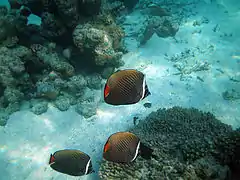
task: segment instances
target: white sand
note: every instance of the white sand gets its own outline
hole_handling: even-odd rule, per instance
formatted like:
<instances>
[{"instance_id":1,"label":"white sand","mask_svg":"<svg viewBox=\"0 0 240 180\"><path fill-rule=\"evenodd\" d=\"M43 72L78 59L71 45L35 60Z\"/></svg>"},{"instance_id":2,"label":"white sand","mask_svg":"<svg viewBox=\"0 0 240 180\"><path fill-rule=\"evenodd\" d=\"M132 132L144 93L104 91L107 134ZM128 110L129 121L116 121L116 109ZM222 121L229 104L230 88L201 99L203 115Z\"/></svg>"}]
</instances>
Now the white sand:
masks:
<instances>
[{"instance_id":1,"label":"white sand","mask_svg":"<svg viewBox=\"0 0 240 180\"><path fill-rule=\"evenodd\" d=\"M125 130L134 125L132 119L134 115L138 115L142 118L152 111L162 107L171 107L177 105L185 107L194 107L214 113L222 122L229 124L236 128L240 126L240 110L239 101L230 102L223 100L221 93L228 87L240 85L229 81L227 74L233 74L238 73L240 69L240 65L237 59L232 58L233 55L240 55L240 51L239 47L240 41L240 26L236 25L237 19L237 14L229 17L220 10L215 7L209 5L209 8L200 10L197 16L188 20L180 29L176 36L177 39L188 40L188 44L176 44L172 38L161 39L154 35L152 39L143 47L139 49L134 48L134 44L131 45L132 52L124 56L127 68L137 68L145 73L147 78L147 83L152 94L146 99L138 104L127 106L114 107L106 104L99 105L97 116L93 117L92 120L86 120L72 109L66 112L61 112L50 105L48 112L42 115L37 116L26 110L19 112L13 114L5 127L0 127L0 180L42 180L97 179L96 174L76 178L57 173L47 166L47 162L50 154L57 150L65 148L76 148L87 153L92 157L94 164L94 168L97 169L99 160L101 162L101 154L104 143L109 135L117 131ZM179 76L171 75L178 71L172 67L173 63L163 58L165 53L172 54L179 53L185 48L192 48L198 46L202 48L211 43L215 46L215 50L207 55L196 57L196 59L203 58L211 64L211 70L191 74L192 78L187 81L180 81ZM208 24L204 24L199 27L193 27L192 22L196 19L200 19L203 15L211 20ZM234 34L234 36L229 38L218 38L221 32L225 32ZM152 109L144 109L143 104L149 100L152 104ZM216 24L220 24L221 30L217 33L211 31ZM202 29L202 34L191 34L196 29ZM221 74L215 68L220 68L227 73ZM202 77L204 82L199 81L196 76ZM98 91L100 97L102 92ZM129 16L130 19L135 17Z\"/></svg>"}]
</instances>

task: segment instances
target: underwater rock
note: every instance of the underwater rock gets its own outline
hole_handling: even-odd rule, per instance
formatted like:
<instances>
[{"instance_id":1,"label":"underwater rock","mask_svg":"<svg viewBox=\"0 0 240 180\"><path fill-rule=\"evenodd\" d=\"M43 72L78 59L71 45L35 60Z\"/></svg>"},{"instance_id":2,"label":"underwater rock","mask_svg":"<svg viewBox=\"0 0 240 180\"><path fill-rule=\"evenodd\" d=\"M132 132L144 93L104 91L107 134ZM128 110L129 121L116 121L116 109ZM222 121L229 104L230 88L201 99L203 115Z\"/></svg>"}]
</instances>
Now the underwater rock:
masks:
<instances>
[{"instance_id":1,"label":"underwater rock","mask_svg":"<svg viewBox=\"0 0 240 180\"><path fill-rule=\"evenodd\" d=\"M94 104L98 103L100 96L99 91L92 89L86 88L86 89L83 93L81 97L78 99L80 103L96 103Z\"/></svg>"},{"instance_id":2,"label":"underwater rock","mask_svg":"<svg viewBox=\"0 0 240 180\"><path fill-rule=\"evenodd\" d=\"M108 65L111 66L115 66L119 64L119 61L123 55L122 52L115 52L112 46L112 40L108 34L103 30L98 29L89 24L81 25L80 23L75 29L73 33L73 38L74 44L78 47L81 52L89 50L92 54L90 55L93 57L95 65L100 66L104 66Z\"/></svg>"},{"instance_id":3,"label":"underwater rock","mask_svg":"<svg viewBox=\"0 0 240 180\"><path fill-rule=\"evenodd\" d=\"M70 77L74 75L74 70L73 66L68 63L63 56L61 56L55 52L48 49L48 47L40 45L41 44L32 44L31 47L33 54L39 58L44 64L48 66L53 70L57 72L61 73L62 76L66 77Z\"/></svg>"},{"instance_id":4,"label":"underwater rock","mask_svg":"<svg viewBox=\"0 0 240 180\"><path fill-rule=\"evenodd\" d=\"M86 83L85 77L79 74L79 75L74 76L70 78L68 82L66 83L68 92L71 93L75 94L76 95L82 92L86 86L87 82Z\"/></svg>"},{"instance_id":5,"label":"underwater rock","mask_svg":"<svg viewBox=\"0 0 240 180\"><path fill-rule=\"evenodd\" d=\"M0 126L5 126L6 125L9 118L9 114L8 114L3 111L1 111L0 114Z\"/></svg>"},{"instance_id":6,"label":"underwater rock","mask_svg":"<svg viewBox=\"0 0 240 180\"><path fill-rule=\"evenodd\" d=\"M105 34L104 31L99 30L95 28L93 28L91 24L84 24L86 25L79 24L75 29L73 33L73 39L74 43L80 50L84 50L84 48L94 48L98 45L102 43Z\"/></svg>"},{"instance_id":7,"label":"underwater rock","mask_svg":"<svg viewBox=\"0 0 240 180\"><path fill-rule=\"evenodd\" d=\"M42 81L36 83L36 97L41 97L45 98L49 100L55 100L57 97L59 93L59 92L58 88L57 90L53 83L45 82L40 82Z\"/></svg>"},{"instance_id":8,"label":"underwater rock","mask_svg":"<svg viewBox=\"0 0 240 180\"><path fill-rule=\"evenodd\" d=\"M78 8L79 8L78 3L82 2L80 1L82 0L67 0L69 1L63 0L54 0L58 14L58 19L69 28L74 28L77 24L79 19L79 15Z\"/></svg>"},{"instance_id":9,"label":"underwater rock","mask_svg":"<svg viewBox=\"0 0 240 180\"><path fill-rule=\"evenodd\" d=\"M90 75L86 77L87 85L90 89L100 89L102 86L102 82L101 84L102 79L100 75L98 74L92 74L94 75Z\"/></svg>"},{"instance_id":10,"label":"underwater rock","mask_svg":"<svg viewBox=\"0 0 240 180\"><path fill-rule=\"evenodd\" d=\"M27 25L27 17L23 16L20 15L19 12L13 10L7 11L7 7L3 6L0 6L0 33L0 43L10 37L14 37L20 32L24 31Z\"/></svg>"},{"instance_id":11,"label":"underwater rock","mask_svg":"<svg viewBox=\"0 0 240 180\"><path fill-rule=\"evenodd\" d=\"M35 101L37 102L33 102L31 106L32 106L31 108L31 112L32 112L37 115L40 115L46 112L47 112L48 108L48 103L44 101Z\"/></svg>"},{"instance_id":12,"label":"underwater rock","mask_svg":"<svg viewBox=\"0 0 240 180\"><path fill-rule=\"evenodd\" d=\"M19 40L17 36L13 36L15 37L7 37L7 39L2 42L2 45L8 48L10 48L14 47L18 44Z\"/></svg>"},{"instance_id":13,"label":"underwater rock","mask_svg":"<svg viewBox=\"0 0 240 180\"><path fill-rule=\"evenodd\" d=\"M142 35L140 37L140 45L144 45L150 39L154 33L156 33L158 37L166 38L167 37L173 37L177 33L179 29L179 25L173 21L174 20L170 17L151 17L148 21L147 25L144 30Z\"/></svg>"},{"instance_id":14,"label":"underwater rock","mask_svg":"<svg viewBox=\"0 0 240 180\"><path fill-rule=\"evenodd\" d=\"M87 119L95 115L96 113L96 108L97 108L95 104L94 103L90 103L87 102L83 103L79 103L77 104L75 109L77 113L83 116Z\"/></svg>"},{"instance_id":15,"label":"underwater rock","mask_svg":"<svg viewBox=\"0 0 240 180\"><path fill-rule=\"evenodd\" d=\"M155 112L152 112L144 121L140 121L134 128L129 130L138 136L142 142L147 144L154 149L154 154L158 157L147 161L140 157L137 158L135 162L128 164L119 164L108 162L104 160L101 165L99 173L101 179L118 179L122 178L129 179L154 179L158 178L167 179L187 179L187 172L190 165L194 166L196 169L190 171L195 174L194 179L202 179L202 180L210 178L206 172L204 179L196 170L201 158L206 158L211 157L213 151L215 151L215 145L214 143L217 139L229 134L233 131L230 126L223 124L210 113L205 113L193 108L187 109L179 107L175 107L168 109L160 109ZM215 169L212 169L210 175L215 174L217 179L224 179L219 176L226 176L226 173L216 173ZM208 170L209 166L201 166L203 172ZM216 165L224 172L224 166L220 165ZM212 161L213 160L209 160L210 165Z\"/></svg>"},{"instance_id":16,"label":"underwater rock","mask_svg":"<svg viewBox=\"0 0 240 180\"><path fill-rule=\"evenodd\" d=\"M15 112L16 112L20 110L20 102L13 102L15 103L7 104L9 105L5 108L5 112L9 114L10 115Z\"/></svg>"},{"instance_id":17,"label":"underwater rock","mask_svg":"<svg viewBox=\"0 0 240 180\"><path fill-rule=\"evenodd\" d=\"M10 49L5 47L0 47L0 54L1 52L0 59L0 65L1 63L0 72L0 84L1 84L5 87L11 86L14 87L22 83L19 79L21 76L22 75L26 73L25 70L25 62L29 59L31 58L31 51L27 48L22 46L18 46Z\"/></svg>"},{"instance_id":18,"label":"underwater rock","mask_svg":"<svg viewBox=\"0 0 240 180\"><path fill-rule=\"evenodd\" d=\"M62 97L62 96L58 98L54 103L55 106L61 111L67 111L70 107L70 100L66 97Z\"/></svg>"},{"instance_id":19,"label":"underwater rock","mask_svg":"<svg viewBox=\"0 0 240 180\"><path fill-rule=\"evenodd\" d=\"M71 95L67 94L69 93L62 93L64 98L67 98L69 102L70 106L76 105L78 102L78 100L75 96Z\"/></svg>"},{"instance_id":20,"label":"underwater rock","mask_svg":"<svg viewBox=\"0 0 240 180\"><path fill-rule=\"evenodd\" d=\"M19 45L15 47L10 49L9 54L11 51L11 56L15 56L21 59L22 62L25 62L31 59L33 54L32 55L32 51L28 48L24 46Z\"/></svg>"},{"instance_id":21,"label":"underwater rock","mask_svg":"<svg viewBox=\"0 0 240 180\"><path fill-rule=\"evenodd\" d=\"M22 46L30 47L32 43L33 44L43 44L47 42L48 42L46 38L44 38L42 34L46 35L48 33L44 33L43 31L47 31L47 29L45 30L42 29L41 26L34 24L27 24L29 25L25 28L24 32L21 32L21 33L18 38L19 38L19 44L24 45Z\"/></svg>"},{"instance_id":22,"label":"underwater rock","mask_svg":"<svg viewBox=\"0 0 240 180\"><path fill-rule=\"evenodd\" d=\"M112 46L115 51L120 51L124 48L123 45L122 41L125 36L125 34L121 26L117 25L115 21L113 16L110 14L100 14L102 15L98 15L91 23L92 25L98 29L105 31L110 37L112 41Z\"/></svg>"},{"instance_id":23,"label":"underwater rock","mask_svg":"<svg viewBox=\"0 0 240 180\"><path fill-rule=\"evenodd\" d=\"M4 97L3 95L4 99L4 102L7 104L11 104L17 102L19 102L23 99L24 95L23 93L16 89L15 89L8 87L4 90Z\"/></svg>"},{"instance_id":24,"label":"underwater rock","mask_svg":"<svg viewBox=\"0 0 240 180\"><path fill-rule=\"evenodd\" d=\"M40 32L42 36L49 38L53 40L57 38L59 38L64 35L67 31L65 27L61 21L54 16L56 15L46 12L44 12L41 17L41 22L42 20L41 26L41 30Z\"/></svg>"},{"instance_id":25,"label":"underwater rock","mask_svg":"<svg viewBox=\"0 0 240 180\"><path fill-rule=\"evenodd\" d=\"M26 27L27 23L27 18L21 15L19 12L20 11L12 10L7 11L5 8L0 8L0 53L0 85L1 89L0 94L0 107L4 108L7 115L9 115L19 110L20 104L24 97L24 93L25 89L27 89L30 82L29 74L26 71L26 63L32 56L31 50L24 46L18 45L19 41L18 36L23 32ZM5 119L9 117L4 115ZM4 124L8 121L4 120Z\"/></svg>"}]
</instances>

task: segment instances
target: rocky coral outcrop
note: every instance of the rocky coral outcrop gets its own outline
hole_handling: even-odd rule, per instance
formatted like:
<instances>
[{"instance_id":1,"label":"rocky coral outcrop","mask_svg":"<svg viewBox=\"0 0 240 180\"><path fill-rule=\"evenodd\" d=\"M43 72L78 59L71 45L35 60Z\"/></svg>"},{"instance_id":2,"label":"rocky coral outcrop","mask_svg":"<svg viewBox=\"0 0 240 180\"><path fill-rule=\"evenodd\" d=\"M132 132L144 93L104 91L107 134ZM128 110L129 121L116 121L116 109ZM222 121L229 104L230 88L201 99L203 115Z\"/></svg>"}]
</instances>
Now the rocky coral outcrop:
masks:
<instances>
[{"instance_id":1,"label":"rocky coral outcrop","mask_svg":"<svg viewBox=\"0 0 240 180\"><path fill-rule=\"evenodd\" d=\"M30 82L28 73L26 73L25 64L31 56L31 50L25 47L21 46L18 46L10 49L6 47L0 47L0 85L2 93L0 95L2 97L2 101L0 101L0 107L5 108L5 113L9 115L10 114L19 109L20 103L23 99L24 98L24 94L23 92L25 88L29 87ZM16 107L14 108L11 107Z\"/></svg>"},{"instance_id":2,"label":"rocky coral outcrop","mask_svg":"<svg viewBox=\"0 0 240 180\"><path fill-rule=\"evenodd\" d=\"M143 45L154 35L152 34L156 33L158 37L166 38L167 37L174 37L177 32L179 28L179 25L169 16L160 17L158 16L152 16L148 21L143 33L140 37L140 45Z\"/></svg>"},{"instance_id":3,"label":"rocky coral outcrop","mask_svg":"<svg viewBox=\"0 0 240 180\"><path fill-rule=\"evenodd\" d=\"M51 49L46 47L39 44L35 44L31 46L31 48L33 52L33 54L37 56L40 60L42 62L48 66L52 68L51 69L62 74L64 76L68 76L68 77L73 75L74 73L74 68L65 60L63 56L59 56L56 52L52 51Z\"/></svg>"},{"instance_id":4,"label":"rocky coral outcrop","mask_svg":"<svg viewBox=\"0 0 240 180\"><path fill-rule=\"evenodd\" d=\"M78 104L82 97L87 87L91 89L100 89L102 78L107 76L122 64L121 58L124 51L122 41L124 34L120 27L116 25L115 20L111 15L109 11L99 15L102 10L102 0L72 0L68 1L60 0L47 1L31 0L10 0L11 10L9 11L4 7L0 7L0 94L0 107L3 112L8 109L9 113L1 113L1 124L5 125L9 114L19 109L21 102L26 99L31 100L37 99L39 103L30 105L32 112L39 115L47 111L49 102L53 103L59 110L64 111L68 109L71 105ZM85 109L77 108L79 113L88 118L96 113L89 115L90 109L97 108L89 102ZM28 24L28 16L32 13L42 18L40 25L34 24ZM77 64L82 61L81 65Z\"/></svg>"},{"instance_id":5,"label":"rocky coral outcrop","mask_svg":"<svg viewBox=\"0 0 240 180\"><path fill-rule=\"evenodd\" d=\"M157 111L152 113L143 121L142 121L132 129L129 131L138 135L143 143L147 144L154 149L154 153L157 157L150 160L145 160L140 157L137 158L135 162L128 164L119 164L108 162L104 160L101 165L99 173L101 179L181 179L227 179L231 170L226 163L222 163L213 157L213 152L216 152L216 147L215 143L224 136L228 137L233 131L231 127L222 123L209 113L205 113L193 108L189 109L186 109L178 107L174 107L169 109L160 109ZM235 143L233 147L237 147ZM227 154L231 154L228 151Z\"/></svg>"},{"instance_id":6,"label":"rocky coral outcrop","mask_svg":"<svg viewBox=\"0 0 240 180\"><path fill-rule=\"evenodd\" d=\"M95 65L100 66L110 65L114 66L118 66L123 53L119 52L115 52L113 48L113 41L106 31L93 27L91 24L87 24L83 25L78 25L75 29L73 33L73 37L74 43L81 51L87 51L90 49L92 53L92 56L94 56L94 61Z\"/></svg>"},{"instance_id":7,"label":"rocky coral outcrop","mask_svg":"<svg viewBox=\"0 0 240 180\"><path fill-rule=\"evenodd\" d=\"M19 32L23 31L27 24L27 18L26 16L22 16L19 11L15 10L8 11L6 7L4 6L0 6L0 42L1 42L8 39L9 38L15 37Z\"/></svg>"}]
</instances>

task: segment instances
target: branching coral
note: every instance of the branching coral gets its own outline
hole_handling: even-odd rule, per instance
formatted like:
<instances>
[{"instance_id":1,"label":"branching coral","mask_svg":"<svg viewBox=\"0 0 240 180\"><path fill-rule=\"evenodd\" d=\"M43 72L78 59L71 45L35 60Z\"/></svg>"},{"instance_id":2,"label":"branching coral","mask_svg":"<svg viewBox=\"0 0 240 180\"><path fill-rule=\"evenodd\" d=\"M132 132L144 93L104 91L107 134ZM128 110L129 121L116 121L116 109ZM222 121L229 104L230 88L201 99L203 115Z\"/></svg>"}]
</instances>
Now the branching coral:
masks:
<instances>
[{"instance_id":1,"label":"branching coral","mask_svg":"<svg viewBox=\"0 0 240 180\"><path fill-rule=\"evenodd\" d=\"M202 71L206 71L210 69L210 64L207 62L200 62L198 61L192 64L189 64L189 63L185 61L180 63L175 63L174 66L179 72L178 73L174 73L174 75L180 75L180 80L183 80L184 76L189 75L194 72Z\"/></svg>"},{"instance_id":2,"label":"branching coral","mask_svg":"<svg viewBox=\"0 0 240 180\"><path fill-rule=\"evenodd\" d=\"M176 54L172 56L165 55L165 59L166 59L169 61L174 63L173 67L175 67L179 72L173 74L176 75L180 75L180 79L182 80L187 76L195 72L202 71L206 71L210 69L211 67L209 62L205 60L202 60L206 54L212 53L212 52L214 48L212 45L210 45L204 49L200 49L199 47L187 49L182 52Z\"/></svg>"}]
</instances>

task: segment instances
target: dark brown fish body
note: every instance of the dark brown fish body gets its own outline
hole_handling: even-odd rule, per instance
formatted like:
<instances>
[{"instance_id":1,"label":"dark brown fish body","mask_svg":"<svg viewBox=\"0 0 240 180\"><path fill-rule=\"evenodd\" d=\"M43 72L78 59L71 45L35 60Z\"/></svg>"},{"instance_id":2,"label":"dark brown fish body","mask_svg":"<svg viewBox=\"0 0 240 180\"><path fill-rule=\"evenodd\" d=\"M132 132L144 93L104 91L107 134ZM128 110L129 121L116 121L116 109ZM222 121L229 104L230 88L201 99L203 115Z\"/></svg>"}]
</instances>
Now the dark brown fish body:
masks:
<instances>
[{"instance_id":1,"label":"dark brown fish body","mask_svg":"<svg viewBox=\"0 0 240 180\"><path fill-rule=\"evenodd\" d=\"M105 85L104 92L104 99L106 103L113 105L121 105L134 104L138 102L146 97L150 94L146 83L145 76L142 72L136 70L130 69L126 70L121 70L116 72L109 77Z\"/></svg>"},{"instance_id":2,"label":"dark brown fish body","mask_svg":"<svg viewBox=\"0 0 240 180\"><path fill-rule=\"evenodd\" d=\"M62 173L74 176L80 176L88 174L94 172L92 168L92 165L90 157L86 154L80 151L76 150L58 150L60 151L56 151L53 155L51 154L49 162L50 167L55 170Z\"/></svg>"},{"instance_id":3,"label":"dark brown fish body","mask_svg":"<svg viewBox=\"0 0 240 180\"><path fill-rule=\"evenodd\" d=\"M150 159L152 155L153 150L147 147L141 143L139 138L135 135L133 133L127 132L118 132L116 133L111 135L108 139L104 147L103 154L104 159L108 161L120 163L128 163L133 161L136 159L138 155L140 155L146 159Z\"/></svg>"}]
</instances>

